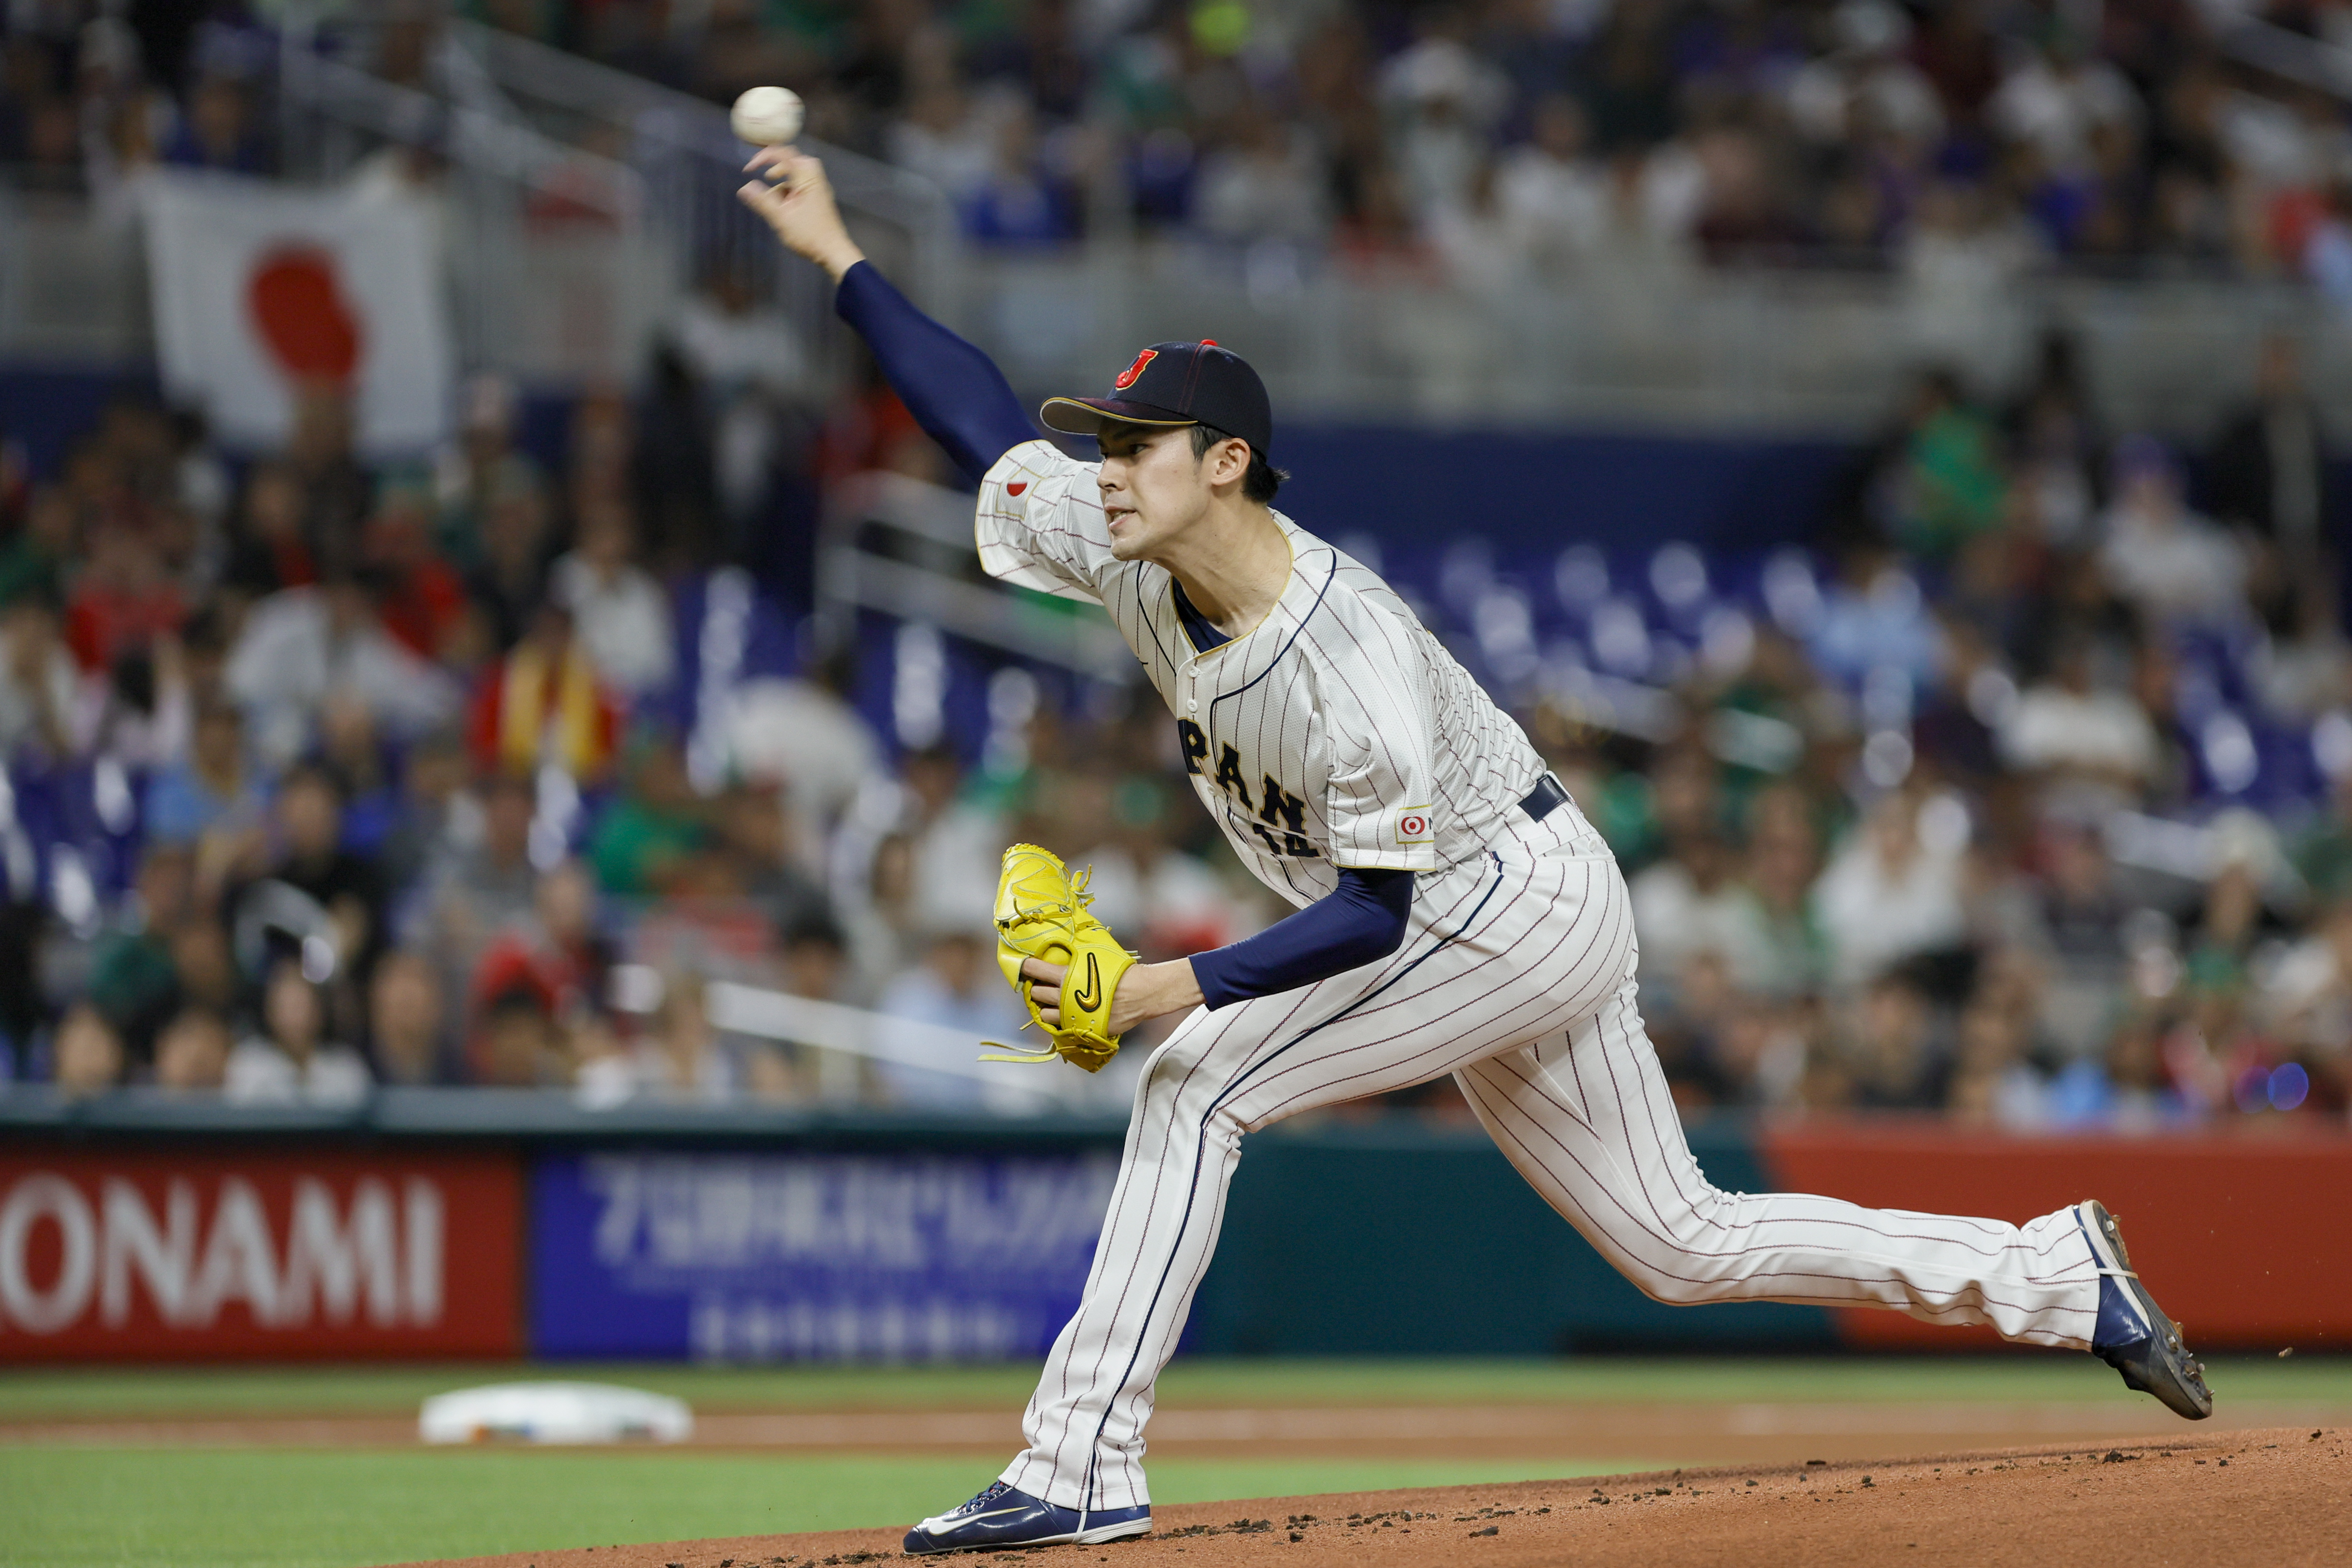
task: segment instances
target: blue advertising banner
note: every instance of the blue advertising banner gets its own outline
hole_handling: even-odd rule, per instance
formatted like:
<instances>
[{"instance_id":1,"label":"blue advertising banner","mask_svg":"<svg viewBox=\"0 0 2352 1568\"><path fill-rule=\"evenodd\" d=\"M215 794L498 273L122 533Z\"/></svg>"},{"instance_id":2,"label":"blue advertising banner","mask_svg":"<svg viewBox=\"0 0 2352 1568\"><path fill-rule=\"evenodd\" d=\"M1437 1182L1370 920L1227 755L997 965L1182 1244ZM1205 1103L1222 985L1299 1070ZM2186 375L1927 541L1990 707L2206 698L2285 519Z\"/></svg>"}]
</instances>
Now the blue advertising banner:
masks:
<instances>
[{"instance_id":1,"label":"blue advertising banner","mask_svg":"<svg viewBox=\"0 0 2352 1568\"><path fill-rule=\"evenodd\" d=\"M535 1162L531 1181L530 1346L539 1356L692 1358L739 1361L989 1361L1036 1356L1045 1351L1077 1303L1116 1175L1117 1159L1107 1152L1024 1157L629 1152L547 1155Z\"/></svg>"}]
</instances>

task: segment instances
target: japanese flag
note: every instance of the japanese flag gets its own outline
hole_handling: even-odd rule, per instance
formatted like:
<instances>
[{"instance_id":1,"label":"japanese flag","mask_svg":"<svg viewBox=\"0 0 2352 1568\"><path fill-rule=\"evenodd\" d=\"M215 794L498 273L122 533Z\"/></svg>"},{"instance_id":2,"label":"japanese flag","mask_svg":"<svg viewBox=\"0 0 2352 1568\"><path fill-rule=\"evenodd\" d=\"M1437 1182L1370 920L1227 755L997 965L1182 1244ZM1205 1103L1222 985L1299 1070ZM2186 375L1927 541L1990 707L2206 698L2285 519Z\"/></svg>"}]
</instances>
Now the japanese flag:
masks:
<instances>
[{"instance_id":1,"label":"japanese flag","mask_svg":"<svg viewBox=\"0 0 2352 1568\"><path fill-rule=\"evenodd\" d=\"M357 445L370 458L413 453L438 442L448 429L452 363L430 216L411 204L293 188L218 174L159 174L145 196L146 230L159 354L165 389L204 409L217 437L231 446L267 448L287 439L299 390L331 386L351 395Z\"/></svg>"}]
</instances>

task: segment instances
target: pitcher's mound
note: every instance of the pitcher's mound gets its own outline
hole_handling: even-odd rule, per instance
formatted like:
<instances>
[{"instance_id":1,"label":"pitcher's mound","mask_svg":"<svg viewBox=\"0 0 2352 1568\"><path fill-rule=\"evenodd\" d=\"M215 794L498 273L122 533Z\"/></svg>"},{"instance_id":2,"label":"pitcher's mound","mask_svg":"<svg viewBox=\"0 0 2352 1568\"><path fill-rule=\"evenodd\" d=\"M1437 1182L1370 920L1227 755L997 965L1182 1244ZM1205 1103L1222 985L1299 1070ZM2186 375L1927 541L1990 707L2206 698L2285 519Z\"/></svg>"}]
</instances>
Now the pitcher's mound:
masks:
<instances>
[{"instance_id":1,"label":"pitcher's mound","mask_svg":"<svg viewBox=\"0 0 2352 1568\"><path fill-rule=\"evenodd\" d=\"M2201 1568L2273 1568L2345 1562L2342 1500L2352 1494L2352 1458L2344 1429L2242 1431L2120 1447L2014 1450L1895 1462L1831 1463L1158 1507L1153 1536L1100 1547L1046 1547L1013 1554L1044 1568L1111 1563L1120 1568L1771 1568L1777 1564L2058 1568L2079 1563L2200 1564ZM435 1568L831 1568L902 1559L899 1528L513 1554Z\"/></svg>"}]
</instances>

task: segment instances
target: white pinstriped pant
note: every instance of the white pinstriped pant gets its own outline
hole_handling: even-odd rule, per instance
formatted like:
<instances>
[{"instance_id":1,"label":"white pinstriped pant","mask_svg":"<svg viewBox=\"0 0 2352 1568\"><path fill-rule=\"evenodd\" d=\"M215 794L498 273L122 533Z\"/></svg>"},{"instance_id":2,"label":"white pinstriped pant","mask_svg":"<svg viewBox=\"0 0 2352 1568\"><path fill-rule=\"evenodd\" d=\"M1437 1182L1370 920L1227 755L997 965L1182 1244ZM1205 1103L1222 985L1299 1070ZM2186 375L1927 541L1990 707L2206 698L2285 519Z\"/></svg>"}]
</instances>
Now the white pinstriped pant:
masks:
<instances>
[{"instance_id":1,"label":"white pinstriped pant","mask_svg":"<svg viewBox=\"0 0 2352 1568\"><path fill-rule=\"evenodd\" d=\"M1079 1309L1056 1340L1024 1421L1027 1447L1002 1475L1013 1486L1066 1508L1115 1509L1149 1501L1141 1461L1154 1388L1212 1257L1242 1135L1297 1112L1454 1074L1483 1125L1527 1181L1620 1271L1653 1299L1680 1304L1745 1300L1891 1307L1935 1322L1990 1325L2009 1339L2086 1349L2097 1303L2096 1263L2069 1209L2025 1225L1874 1209L1806 1194L1731 1194L1709 1185L1692 1157L1634 1000L1634 942L1627 890L1613 858L1571 805L1534 824L1518 816L1484 858L1420 880L1408 940L1391 958L1299 990L1192 1014L1154 1054L1141 1078L1118 1180Z\"/></svg>"}]
</instances>

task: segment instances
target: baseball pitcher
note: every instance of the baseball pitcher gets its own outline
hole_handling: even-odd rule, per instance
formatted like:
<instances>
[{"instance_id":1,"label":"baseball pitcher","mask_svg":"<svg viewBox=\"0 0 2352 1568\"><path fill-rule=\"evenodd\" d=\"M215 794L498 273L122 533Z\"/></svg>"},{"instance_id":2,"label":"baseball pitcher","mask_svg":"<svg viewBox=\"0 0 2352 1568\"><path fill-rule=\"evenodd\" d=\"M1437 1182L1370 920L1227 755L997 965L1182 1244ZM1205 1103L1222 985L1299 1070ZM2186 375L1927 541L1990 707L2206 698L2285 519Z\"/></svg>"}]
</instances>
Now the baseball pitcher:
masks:
<instances>
[{"instance_id":1,"label":"baseball pitcher","mask_svg":"<svg viewBox=\"0 0 2352 1568\"><path fill-rule=\"evenodd\" d=\"M1454 1075L1485 1129L1524 1177L1602 1255L1648 1295L1675 1304L1750 1300L1892 1308L1934 1322L1990 1325L2008 1339L2094 1352L2186 1418L2210 1414L2201 1367L2131 1268L2113 1217L2090 1200L2025 1224L1874 1209L1811 1195L1730 1194L1711 1186L1691 1156L1635 1001L1637 952L1626 887L1610 851L1521 732L1376 574L1271 508L1280 483L1268 394L1248 363L1211 342L1145 347L1102 397L1054 397L1040 413L1048 427L1095 439L1102 460L1083 464L1042 438L987 357L915 310L864 258L842 225L819 161L779 146L756 156L741 198L839 286L836 303L921 425L980 482L975 524L981 562L997 578L1103 604L1171 711L1192 785L1246 866L1298 910L1247 941L1175 963L1134 963L1103 928L1057 859L1028 845L1009 851L996 913L1007 972L1060 1053L1091 1069L1139 1022L1184 1015L1141 1071L1120 1174L1080 1306L1054 1345L1024 1419L1025 1447L980 1496L911 1530L909 1553L1115 1540L1150 1530L1143 1440L1155 1387L1213 1253L1243 1134L1301 1111Z\"/></svg>"}]
</instances>

